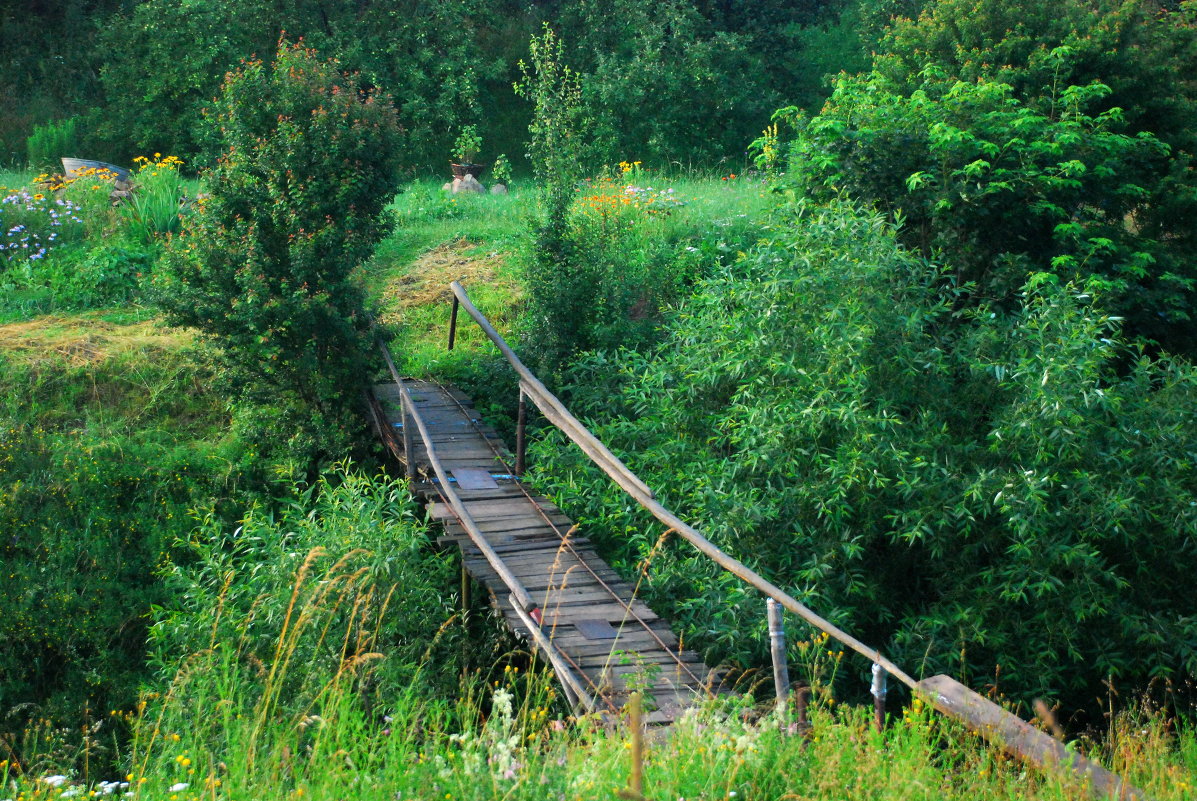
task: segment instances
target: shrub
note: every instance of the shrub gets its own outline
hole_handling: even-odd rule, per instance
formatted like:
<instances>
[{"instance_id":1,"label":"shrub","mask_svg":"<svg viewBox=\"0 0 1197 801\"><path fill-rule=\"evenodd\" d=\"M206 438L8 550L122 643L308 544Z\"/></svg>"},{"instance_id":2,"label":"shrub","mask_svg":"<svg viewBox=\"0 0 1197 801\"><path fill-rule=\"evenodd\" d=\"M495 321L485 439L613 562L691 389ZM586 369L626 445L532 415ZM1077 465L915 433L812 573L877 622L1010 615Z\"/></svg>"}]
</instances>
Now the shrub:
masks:
<instances>
[{"instance_id":1,"label":"shrub","mask_svg":"<svg viewBox=\"0 0 1197 801\"><path fill-rule=\"evenodd\" d=\"M1010 86L983 79L971 82L941 80L933 70L919 89L906 95L881 76L841 78L822 113L802 126L790 167L799 192L822 199L841 191L878 206L903 223L903 241L956 267L959 284L972 284L974 301L1012 302L1031 271L1050 270L1066 281L1100 279L1108 291L1107 303L1130 321L1130 333L1155 337L1174 346L1186 341L1184 322L1192 312L1195 272L1173 239L1157 229L1140 227L1137 221L1151 215L1152 198L1168 156L1168 147L1149 133L1128 134L1120 110L1091 111L1110 91L1102 84L1061 88L1051 96L1050 113L1014 97ZM1070 56L1058 51L1062 64Z\"/></svg>"},{"instance_id":2,"label":"shrub","mask_svg":"<svg viewBox=\"0 0 1197 801\"><path fill-rule=\"evenodd\" d=\"M228 76L212 117L226 148L217 166L206 176L211 198L172 242L155 279L160 304L171 324L194 326L219 346L233 391L244 400L292 409L298 432L315 446L307 455L342 452L361 433L365 418L356 412L361 390L368 377L369 322L363 307L363 293L352 274L387 227L381 212L392 196L399 126L388 100L358 87L331 62L322 62L310 48L282 43L272 66L252 60Z\"/></svg>"},{"instance_id":3,"label":"shrub","mask_svg":"<svg viewBox=\"0 0 1197 801\"><path fill-rule=\"evenodd\" d=\"M25 142L29 166L34 169L60 169L60 159L64 157L78 157L78 144L76 131L77 119L72 117L62 120L49 122L42 125L35 125L32 133Z\"/></svg>"},{"instance_id":4,"label":"shrub","mask_svg":"<svg viewBox=\"0 0 1197 801\"><path fill-rule=\"evenodd\" d=\"M668 326L666 342L648 355L599 353L583 362L571 387L575 409L674 509L706 531L722 548L751 564L821 613L920 673L948 672L977 683L995 679L1016 698L1045 694L1088 705L1106 678L1144 686L1154 676L1191 677L1197 673L1193 602L1183 572L1195 554L1197 510L1191 454L1197 445L1197 371L1183 362L1152 359L1121 341L1117 324L1081 289L1040 274L1009 310L990 304L966 312L939 270L902 251L891 226L842 203L787 211L742 262L705 281ZM683 543L655 556L649 572L653 607L680 620L710 658L765 659L764 642L745 640L743 631L759 631L759 599ZM628 569L648 558L659 535L580 457L551 438L533 454L539 481L572 499L569 511L589 530L600 530Z\"/></svg>"},{"instance_id":5,"label":"shrub","mask_svg":"<svg viewBox=\"0 0 1197 801\"><path fill-rule=\"evenodd\" d=\"M1197 151L1197 83L1192 65L1197 53L1197 4L1125 0L1004 3L994 0L943 0L931 4L915 19L897 20L878 47L876 69L888 81L871 84L883 93L908 98L906 110L920 118L919 95L950 101L945 94L955 82L1005 85L1021 109L1026 128L999 132L974 114L949 115L948 124L1000 146L1004 160L1015 154L1042 170L1054 158L1061 168L1075 158L1088 168L1086 174L1061 176L1079 181L1073 201L1061 203L1038 189L1024 220L994 208L995 201L1012 200L1015 193L996 191L990 174L979 175L984 194L968 190L969 204L953 203L953 211L933 224L933 237L971 238L986 229L1012 243L999 252L1029 254L1034 270L1071 248L1062 241L1048 254L1023 245L1024 235L1039 240L1049 217L1064 225L1059 240L1074 239L1081 247L1091 236L1103 241L1084 267L1101 270L1122 261L1116 280L1126 280L1129 289L1120 308L1131 320L1131 332L1159 339L1171 348L1195 352L1190 323L1194 274L1189 256L1197 239L1197 182L1192 165ZM1080 109L1092 120L1108 119L1107 132L1131 138L1118 145L1119 159L1106 165L1117 172L1103 174L1088 144L1042 136L1049 128L1031 121L1036 115L1054 124L1073 114L1073 102L1085 91ZM859 168L874 173L921 161L908 175L925 170L938 159L921 160L923 133L906 142L913 126L871 119L879 130L874 144L889 136L892 146L857 152ZM874 185L860 197L888 209L921 210L899 182L884 186ZM849 104L865 98L841 95L830 115L843 119ZM1144 141L1157 141L1154 154L1141 148ZM1041 201L1058 205L1045 215ZM1097 94L1086 88L1097 84L1107 87ZM1125 255L1113 255L1105 240Z\"/></svg>"}]
</instances>

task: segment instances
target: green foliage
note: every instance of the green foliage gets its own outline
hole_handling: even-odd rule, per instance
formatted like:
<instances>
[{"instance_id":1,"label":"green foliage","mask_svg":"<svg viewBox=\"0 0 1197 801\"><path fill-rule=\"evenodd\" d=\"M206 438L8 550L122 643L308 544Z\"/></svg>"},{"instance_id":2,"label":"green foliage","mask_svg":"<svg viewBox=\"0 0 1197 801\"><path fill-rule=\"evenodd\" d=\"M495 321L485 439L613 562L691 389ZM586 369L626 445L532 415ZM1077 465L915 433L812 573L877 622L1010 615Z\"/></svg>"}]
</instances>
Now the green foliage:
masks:
<instances>
[{"instance_id":1,"label":"green foliage","mask_svg":"<svg viewBox=\"0 0 1197 801\"><path fill-rule=\"evenodd\" d=\"M236 69L242 60L271 59L281 30L326 54L337 56L343 67L355 72L353 83L370 90L385 89L404 120L404 156L409 164L440 164L453 141L449 132L464 120L478 118L479 83L495 70L480 54L466 19L485 10L477 0L415 0L401 4L323 5L294 0L268 6L246 0L214 4L187 0L151 0L135 4L128 17L105 29L102 39L107 52L102 78L109 106L123 110L101 121L104 137L128 152L171 152L199 164L212 164L220 152L220 142L198 123L228 71Z\"/></svg>"},{"instance_id":2,"label":"green foliage","mask_svg":"<svg viewBox=\"0 0 1197 801\"><path fill-rule=\"evenodd\" d=\"M1104 0L1098 3L1036 1L1014 5L987 0L944 0L930 5L918 18L896 22L880 46L875 66L893 84L883 84L886 90L914 101L921 90L938 99L957 81L1008 84L1011 97L1030 111L1054 122L1065 119L1078 99L1087 118L1117 121L1110 130L1136 138L1153 137L1167 149L1146 159L1125 145L1115 175L1092 175L1096 165L1080 156L1091 175L1081 178L1085 193L1079 206L1064 204L1060 239L1072 238L1076 242L1046 256L1065 255L1080 261L1095 248L1090 264L1122 262L1120 279L1132 286L1124 301L1132 332L1157 338L1172 348L1192 353L1193 339L1189 331L1192 270L1189 256L1197 236L1197 187L1192 166L1197 147L1197 82L1192 66L1197 54L1197 3L1163 4L1138 0ZM1058 148L1062 166L1073 146L1050 139L1034 141L1021 130L991 141L1006 150L1006 141L1025 147ZM909 160L901 152L862 153L871 171L895 168ZM896 185L868 197L888 208L907 207ZM896 136L895 148L911 127L878 126ZM1095 208L1113 233L1092 230ZM972 131L973 118L950 123L983 137L993 131ZM1045 222L1041 207L1032 207L1033 226ZM1045 266L1048 259L1031 253L1035 270ZM1124 253L1115 257L1104 244L1108 238ZM1099 95L1074 87L1107 86ZM1008 238L1018 241L1023 233L1015 227ZM1029 133L1042 134L1044 127L1032 124ZM1130 212L1120 220L1111 212L1118 209Z\"/></svg>"},{"instance_id":3,"label":"green foliage","mask_svg":"<svg viewBox=\"0 0 1197 801\"><path fill-rule=\"evenodd\" d=\"M533 104L533 112L528 149L538 187L539 218L533 222L533 246L525 268L524 281L528 304L529 340L536 342L543 355L542 363L554 367L571 349L567 332L573 327L573 315L580 312L581 295L594 288L574 279L580 267L569 233L569 210L572 203L579 170L581 90L580 76L564 62L564 46L557 34L546 24L540 38L533 37L530 43L530 64L520 63L522 78L514 87L517 94Z\"/></svg>"},{"instance_id":4,"label":"green foliage","mask_svg":"<svg viewBox=\"0 0 1197 801\"><path fill-rule=\"evenodd\" d=\"M475 125L467 125L462 128L454 144L453 155L458 162L464 164L472 164L482 147L482 141Z\"/></svg>"},{"instance_id":5,"label":"green foliage","mask_svg":"<svg viewBox=\"0 0 1197 801\"><path fill-rule=\"evenodd\" d=\"M253 60L228 76L212 118L224 143L225 153L206 179L211 198L188 221L186 231L172 240L155 280L160 304L173 324L195 327L219 345L234 393L251 403L276 406L294 427L296 459L339 453L356 438L364 422L356 406L368 375L369 328L361 289L352 274L386 230L382 210L390 199L397 162L398 124L387 98L360 92L342 76L334 62L321 62L310 48L282 44L273 65Z\"/></svg>"},{"instance_id":6,"label":"green foliage","mask_svg":"<svg viewBox=\"0 0 1197 801\"><path fill-rule=\"evenodd\" d=\"M0 199L0 263L7 272L29 271L52 251L81 239L84 233L80 205L68 199L56 198L44 192L20 188L0 190L5 193Z\"/></svg>"},{"instance_id":7,"label":"green foliage","mask_svg":"<svg viewBox=\"0 0 1197 801\"><path fill-rule=\"evenodd\" d=\"M881 76L840 78L823 113L801 126L790 168L799 192L826 199L841 191L879 206L904 224L904 241L955 266L959 284L973 284L975 300L1011 301L1031 271L1050 270L1066 281L1099 279L1114 310L1128 318L1131 334L1152 336L1174 345L1184 343L1184 323L1191 313L1194 273L1189 259L1177 246L1187 239L1189 223L1179 218L1167 231L1137 223L1153 215L1152 200L1170 149L1149 133L1128 134L1119 108L1092 114L1090 108L1110 94L1104 84L1059 87L1049 111L1013 98L1011 86L981 78L974 82L944 81L931 69L920 88L906 95ZM1066 63L1069 54L1059 51L1055 57Z\"/></svg>"},{"instance_id":8,"label":"green foliage","mask_svg":"<svg viewBox=\"0 0 1197 801\"><path fill-rule=\"evenodd\" d=\"M241 693L266 692L274 708L260 712L272 721L304 713L319 700L330 678L344 671L357 677L359 690L370 688L378 701L415 689L456 689L456 665L450 657L428 664L427 653L452 644L452 635L439 643L442 624L453 616L453 598L445 589L453 585L456 569L449 558L429 551L427 535L405 486L382 475L369 476L343 463L276 510L251 509L234 529L210 514L186 539L191 556L171 564L167 580L172 589L172 607L160 609L151 633L151 659L167 682L175 677L187 655L209 654L208 658L269 666L269 675L263 683L241 674ZM195 697L178 713L196 718L175 723L192 728L207 715Z\"/></svg>"},{"instance_id":9,"label":"green foliage","mask_svg":"<svg viewBox=\"0 0 1197 801\"><path fill-rule=\"evenodd\" d=\"M134 187L133 194L122 202L120 208L128 234L136 241L147 244L162 236L177 233L182 229L183 204L187 201L187 183L180 174L181 160L175 157L168 156L154 160L144 157L135 158L139 165L132 177Z\"/></svg>"},{"instance_id":10,"label":"green foliage","mask_svg":"<svg viewBox=\"0 0 1197 801\"><path fill-rule=\"evenodd\" d=\"M4 352L0 356L0 575L0 601L6 610L0 622L0 739L12 745L26 721L37 718L68 726L77 742L80 719L102 717L113 707L133 705L145 676L145 641L151 605L164 603L170 594L154 574L179 538L194 528L193 510L217 508L227 512L256 469L237 442L221 442L228 422L222 399L207 390L209 379L194 352L175 346L168 336L147 336L144 325L123 329L96 317L69 325L51 320L3 329ZM20 746L16 758L29 757Z\"/></svg>"},{"instance_id":11,"label":"green foliage","mask_svg":"<svg viewBox=\"0 0 1197 801\"><path fill-rule=\"evenodd\" d=\"M745 143L766 118L777 96L761 89L767 84L768 65L749 51L749 36L716 29L691 1L652 2L621 0L613 3L582 0L563 15L583 74L581 93L586 116L586 148L579 152L590 168L624 158L640 158L659 167L674 161L683 164L711 164L741 152Z\"/></svg>"},{"instance_id":12,"label":"green foliage","mask_svg":"<svg viewBox=\"0 0 1197 801\"><path fill-rule=\"evenodd\" d=\"M219 143L206 138L207 130L202 124L203 110L220 89L222 77L242 60L256 53L271 53L278 33L262 5L251 3L207 3L194 0L152 0L134 4L127 14L103 29L100 35L101 46L111 55L105 59L101 74L108 109L119 109L119 113L106 113L97 123L99 137L112 143L114 153L128 157L136 153L163 152L209 164L218 152Z\"/></svg>"},{"instance_id":13,"label":"green foliage","mask_svg":"<svg viewBox=\"0 0 1197 801\"><path fill-rule=\"evenodd\" d=\"M76 129L79 118L72 117L35 126L33 131L26 141L26 151L29 165L35 169L60 168L60 159L64 157L78 157L78 139Z\"/></svg>"},{"instance_id":14,"label":"green foliage","mask_svg":"<svg viewBox=\"0 0 1197 801\"><path fill-rule=\"evenodd\" d=\"M512 179L512 172L510 162L505 154L500 154L495 160L491 172L491 179L497 184L509 185Z\"/></svg>"},{"instance_id":15,"label":"green foliage","mask_svg":"<svg viewBox=\"0 0 1197 801\"><path fill-rule=\"evenodd\" d=\"M1197 397L1197 372L1184 363L1152 359L1120 342L1117 323L1076 288L1040 275L1009 310L989 303L961 313L959 290L945 289L942 272L906 254L884 221L839 204L786 211L744 260L705 281L669 325L667 341L649 355L596 355L582 362L572 386L574 408L684 518L823 614L920 673L948 672L977 682L999 674L1004 689L1022 698L1041 693L1087 705L1106 677L1142 686L1154 676L1191 677L1197 672L1192 596L1183 589L1197 529L1192 452L1197 435L1190 410ZM655 556L650 569L650 599L658 610L679 620L706 655L753 662L764 658L764 642L745 640L745 631L759 631L759 599L682 543ZM538 478L590 532L602 531L625 568L647 559L659 535L579 456L550 436L533 454Z\"/></svg>"}]
</instances>

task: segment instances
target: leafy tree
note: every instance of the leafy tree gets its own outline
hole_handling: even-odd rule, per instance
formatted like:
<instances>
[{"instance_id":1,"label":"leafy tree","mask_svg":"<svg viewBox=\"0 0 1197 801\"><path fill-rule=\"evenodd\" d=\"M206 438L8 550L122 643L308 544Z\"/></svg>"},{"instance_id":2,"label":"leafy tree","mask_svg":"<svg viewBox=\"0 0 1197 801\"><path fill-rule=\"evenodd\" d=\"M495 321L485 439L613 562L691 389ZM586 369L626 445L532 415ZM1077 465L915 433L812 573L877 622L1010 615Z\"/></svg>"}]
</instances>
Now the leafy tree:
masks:
<instances>
[{"instance_id":1,"label":"leafy tree","mask_svg":"<svg viewBox=\"0 0 1197 801\"><path fill-rule=\"evenodd\" d=\"M310 48L282 43L272 65L250 60L227 78L213 116L226 150L207 178L212 197L183 234L172 242L157 282L161 306L172 324L196 327L219 347L231 386L240 398L285 409L281 424L293 432L293 444L300 453L336 453L361 429L353 406L368 374L369 322L364 311L362 291L351 275L387 228L381 212L393 193L399 131L395 113L387 98L360 89L331 62L321 62Z\"/></svg>"},{"instance_id":2,"label":"leafy tree","mask_svg":"<svg viewBox=\"0 0 1197 801\"><path fill-rule=\"evenodd\" d=\"M1019 101L1009 85L981 78L973 82L945 80L937 70L929 67L919 88L907 94L881 75L840 78L822 114L801 124L793 155L792 176L799 191L824 198L841 191L875 204L903 222L905 241L956 266L959 283L972 283L974 300L1012 301L1030 272L1049 269L1068 281L1099 278L1110 291L1113 308L1128 318L1132 334L1151 336L1175 347L1185 347L1196 273L1181 245L1191 233L1192 221L1180 218L1164 229L1141 222L1155 217L1154 198L1169 167L1170 148L1148 132L1128 134L1121 109L1091 110L1110 94L1106 85L1062 86L1040 105ZM1070 54L1057 50L1054 58L1066 64Z\"/></svg>"},{"instance_id":3,"label":"leafy tree","mask_svg":"<svg viewBox=\"0 0 1197 801\"><path fill-rule=\"evenodd\" d=\"M555 369L574 347L572 333L578 322L575 316L583 312L590 294L595 288L570 236L569 213L576 191L578 155L582 148L578 126L581 100L580 75L565 63L564 44L547 23L540 37L533 37L530 44L530 64L521 63L522 79L514 87L517 94L534 104L528 149L538 184L538 217L533 223L534 242L526 257L525 284L529 303L524 315L528 332L527 341L534 342L541 365Z\"/></svg>"},{"instance_id":4,"label":"leafy tree","mask_svg":"<svg viewBox=\"0 0 1197 801\"><path fill-rule=\"evenodd\" d=\"M1193 464L1197 372L1187 363L1153 359L1121 341L1117 324L1081 289L1040 273L1010 310L985 304L965 313L941 270L905 252L884 219L835 200L829 207L802 204L777 219L767 237L739 263L706 281L668 326L666 341L651 354L595 354L574 372L573 407L681 515L699 525L715 542L918 673L947 672L980 683L1000 674L1001 688L1021 698L1044 693L1087 705L1105 677L1144 685L1151 676L1193 677L1197 672L1195 606L1184 572L1197 554L1197 479ZM585 459L551 439L533 455L539 481L571 498L570 511L591 531L608 531L608 546L629 568L648 560L653 603L683 621L693 643L715 659L764 660L766 643L745 641L744 631L761 631L759 599L682 542L653 555L659 534Z\"/></svg>"},{"instance_id":5,"label":"leafy tree","mask_svg":"<svg viewBox=\"0 0 1197 801\"><path fill-rule=\"evenodd\" d=\"M761 88L767 83L765 65L748 53L749 35L716 29L686 0L664 2L580 0L563 14L563 29L572 32L570 58L582 74L582 100L588 116L588 146L582 154L592 165L616 163L624 158L642 158L648 163L710 163L741 153L744 143L763 125L779 97Z\"/></svg>"},{"instance_id":6,"label":"leafy tree","mask_svg":"<svg viewBox=\"0 0 1197 801\"><path fill-rule=\"evenodd\" d=\"M1135 137L1148 134L1167 147L1167 154L1126 166L1116 185L1134 185L1136 199L1123 226L1138 243L1131 249L1149 253L1154 263L1127 276L1133 282L1150 284L1146 297L1127 297L1127 306L1139 308L1132 329L1192 353L1194 345L1189 331L1190 254L1197 243L1197 178L1193 168L1197 140L1197 2L1157 3L1152 0L1120 0L1008 3L993 0L943 0L929 5L916 19L897 19L879 45L875 66L897 95L910 96L934 83L944 84L937 97L955 82L996 82L1010 86L1011 98L1049 119L1059 119L1070 105L1063 89L1101 84L1109 90L1086 98L1084 109L1093 118L1116 113L1120 132ZM1112 197L1085 181L1089 208L1126 207L1127 196ZM870 197L891 209L902 204L899 187L893 191Z\"/></svg>"},{"instance_id":7,"label":"leafy tree","mask_svg":"<svg viewBox=\"0 0 1197 801\"><path fill-rule=\"evenodd\" d=\"M183 157L190 163L214 157L219 143L204 141L205 126L200 124L204 108L220 89L222 77L242 59L271 52L278 36L263 4L236 2L211 3L194 0L151 0L137 4L128 15L113 22L102 33L102 46L110 53L100 73L109 110L100 117L100 136L113 143L114 158L158 151Z\"/></svg>"}]
</instances>

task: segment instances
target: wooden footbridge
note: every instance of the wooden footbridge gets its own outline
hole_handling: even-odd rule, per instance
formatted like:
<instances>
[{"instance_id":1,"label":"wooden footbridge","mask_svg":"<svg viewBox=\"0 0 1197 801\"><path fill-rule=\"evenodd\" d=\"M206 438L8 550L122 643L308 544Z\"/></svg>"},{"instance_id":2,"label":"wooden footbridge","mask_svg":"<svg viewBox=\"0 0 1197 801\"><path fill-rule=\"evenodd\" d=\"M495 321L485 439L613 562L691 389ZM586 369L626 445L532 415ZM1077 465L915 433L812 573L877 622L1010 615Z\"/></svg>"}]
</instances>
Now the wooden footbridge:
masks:
<instances>
[{"instance_id":1,"label":"wooden footbridge","mask_svg":"<svg viewBox=\"0 0 1197 801\"><path fill-rule=\"evenodd\" d=\"M445 534L439 541L459 546L466 571L488 590L512 630L532 640L552 664L573 706L589 712L615 712L624 704L629 688L642 690L655 703L646 720L651 723L669 723L694 699L706 696L718 686L716 675L695 653L683 650L667 623L637 598L636 586L625 581L604 562L564 513L548 499L532 492L520 481L516 460L492 429L480 420L469 399L454 389L424 381L405 380L375 387L376 417L391 449L414 476L413 490L429 504L431 517L442 522Z\"/></svg>"},{"instance_id":2,"label":"wooden footbridge","mask_svg":"<svg viewBox=\"0 0 1197 801\"><path fill-rule=\"evenodd\" d=\"M618 576L558 507L523 484L526 408L529 400L622 489L664 526L777 604L770 619L771 635L780 629L780 609L791 612L871 662L878 726L884 726L885 677L892 677L940 711L1036 767L1085 782L1095 796L1139 800L1146 796L1094 762L1066 749L1062 743L945 675L915 680L886 657L835 626L711 542L663 506L649 488L583 426L527 368L471 302L463 287L455 281L448 347L453 348L459 309L464 309L501 351L518 377L520 393L515 455L478 416L469 398L457 390L431 382L402 378L384 344L381 348L394 382L374 387L371 405L374 425L386 445L404 465L413 488L445 528L441 541L459 546L464 566L489 592L512 630L529 640L551 663L570 701L578 712L618 713L634 690L643 690L651 702L647 723L669 724L690 704L720 691L718 674L681 644L667 623L637 597L638 580ZM775 673L779 690L784 690L784 649L774 640Z\"/></svg>"}]
</instances>

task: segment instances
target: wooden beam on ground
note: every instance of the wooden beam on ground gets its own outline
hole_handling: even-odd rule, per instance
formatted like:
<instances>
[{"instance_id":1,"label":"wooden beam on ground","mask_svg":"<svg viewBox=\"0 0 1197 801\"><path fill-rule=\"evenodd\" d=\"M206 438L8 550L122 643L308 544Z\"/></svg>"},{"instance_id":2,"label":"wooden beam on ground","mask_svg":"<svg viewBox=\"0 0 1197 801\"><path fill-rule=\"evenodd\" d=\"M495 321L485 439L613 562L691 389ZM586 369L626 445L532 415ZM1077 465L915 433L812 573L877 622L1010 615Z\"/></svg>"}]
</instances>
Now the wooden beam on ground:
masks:
<instances>
[{"instance_id":1,"label":"wooden beam on ground","mask_svg":"<svg viewBox=\"0 0 1197 801\"><path fill-rule=\"evenodd\" d=\"M1070 778L1087 783L1093 797L1123 801L1148 801L1146 795L1094 761L1068 750L1065 745L948 676L938 675L919 681L916 691L943 714L963 722L967 728L1007 752L1047 773L1060 776L1066 781Z\"/></svg>"}]
</instances>

